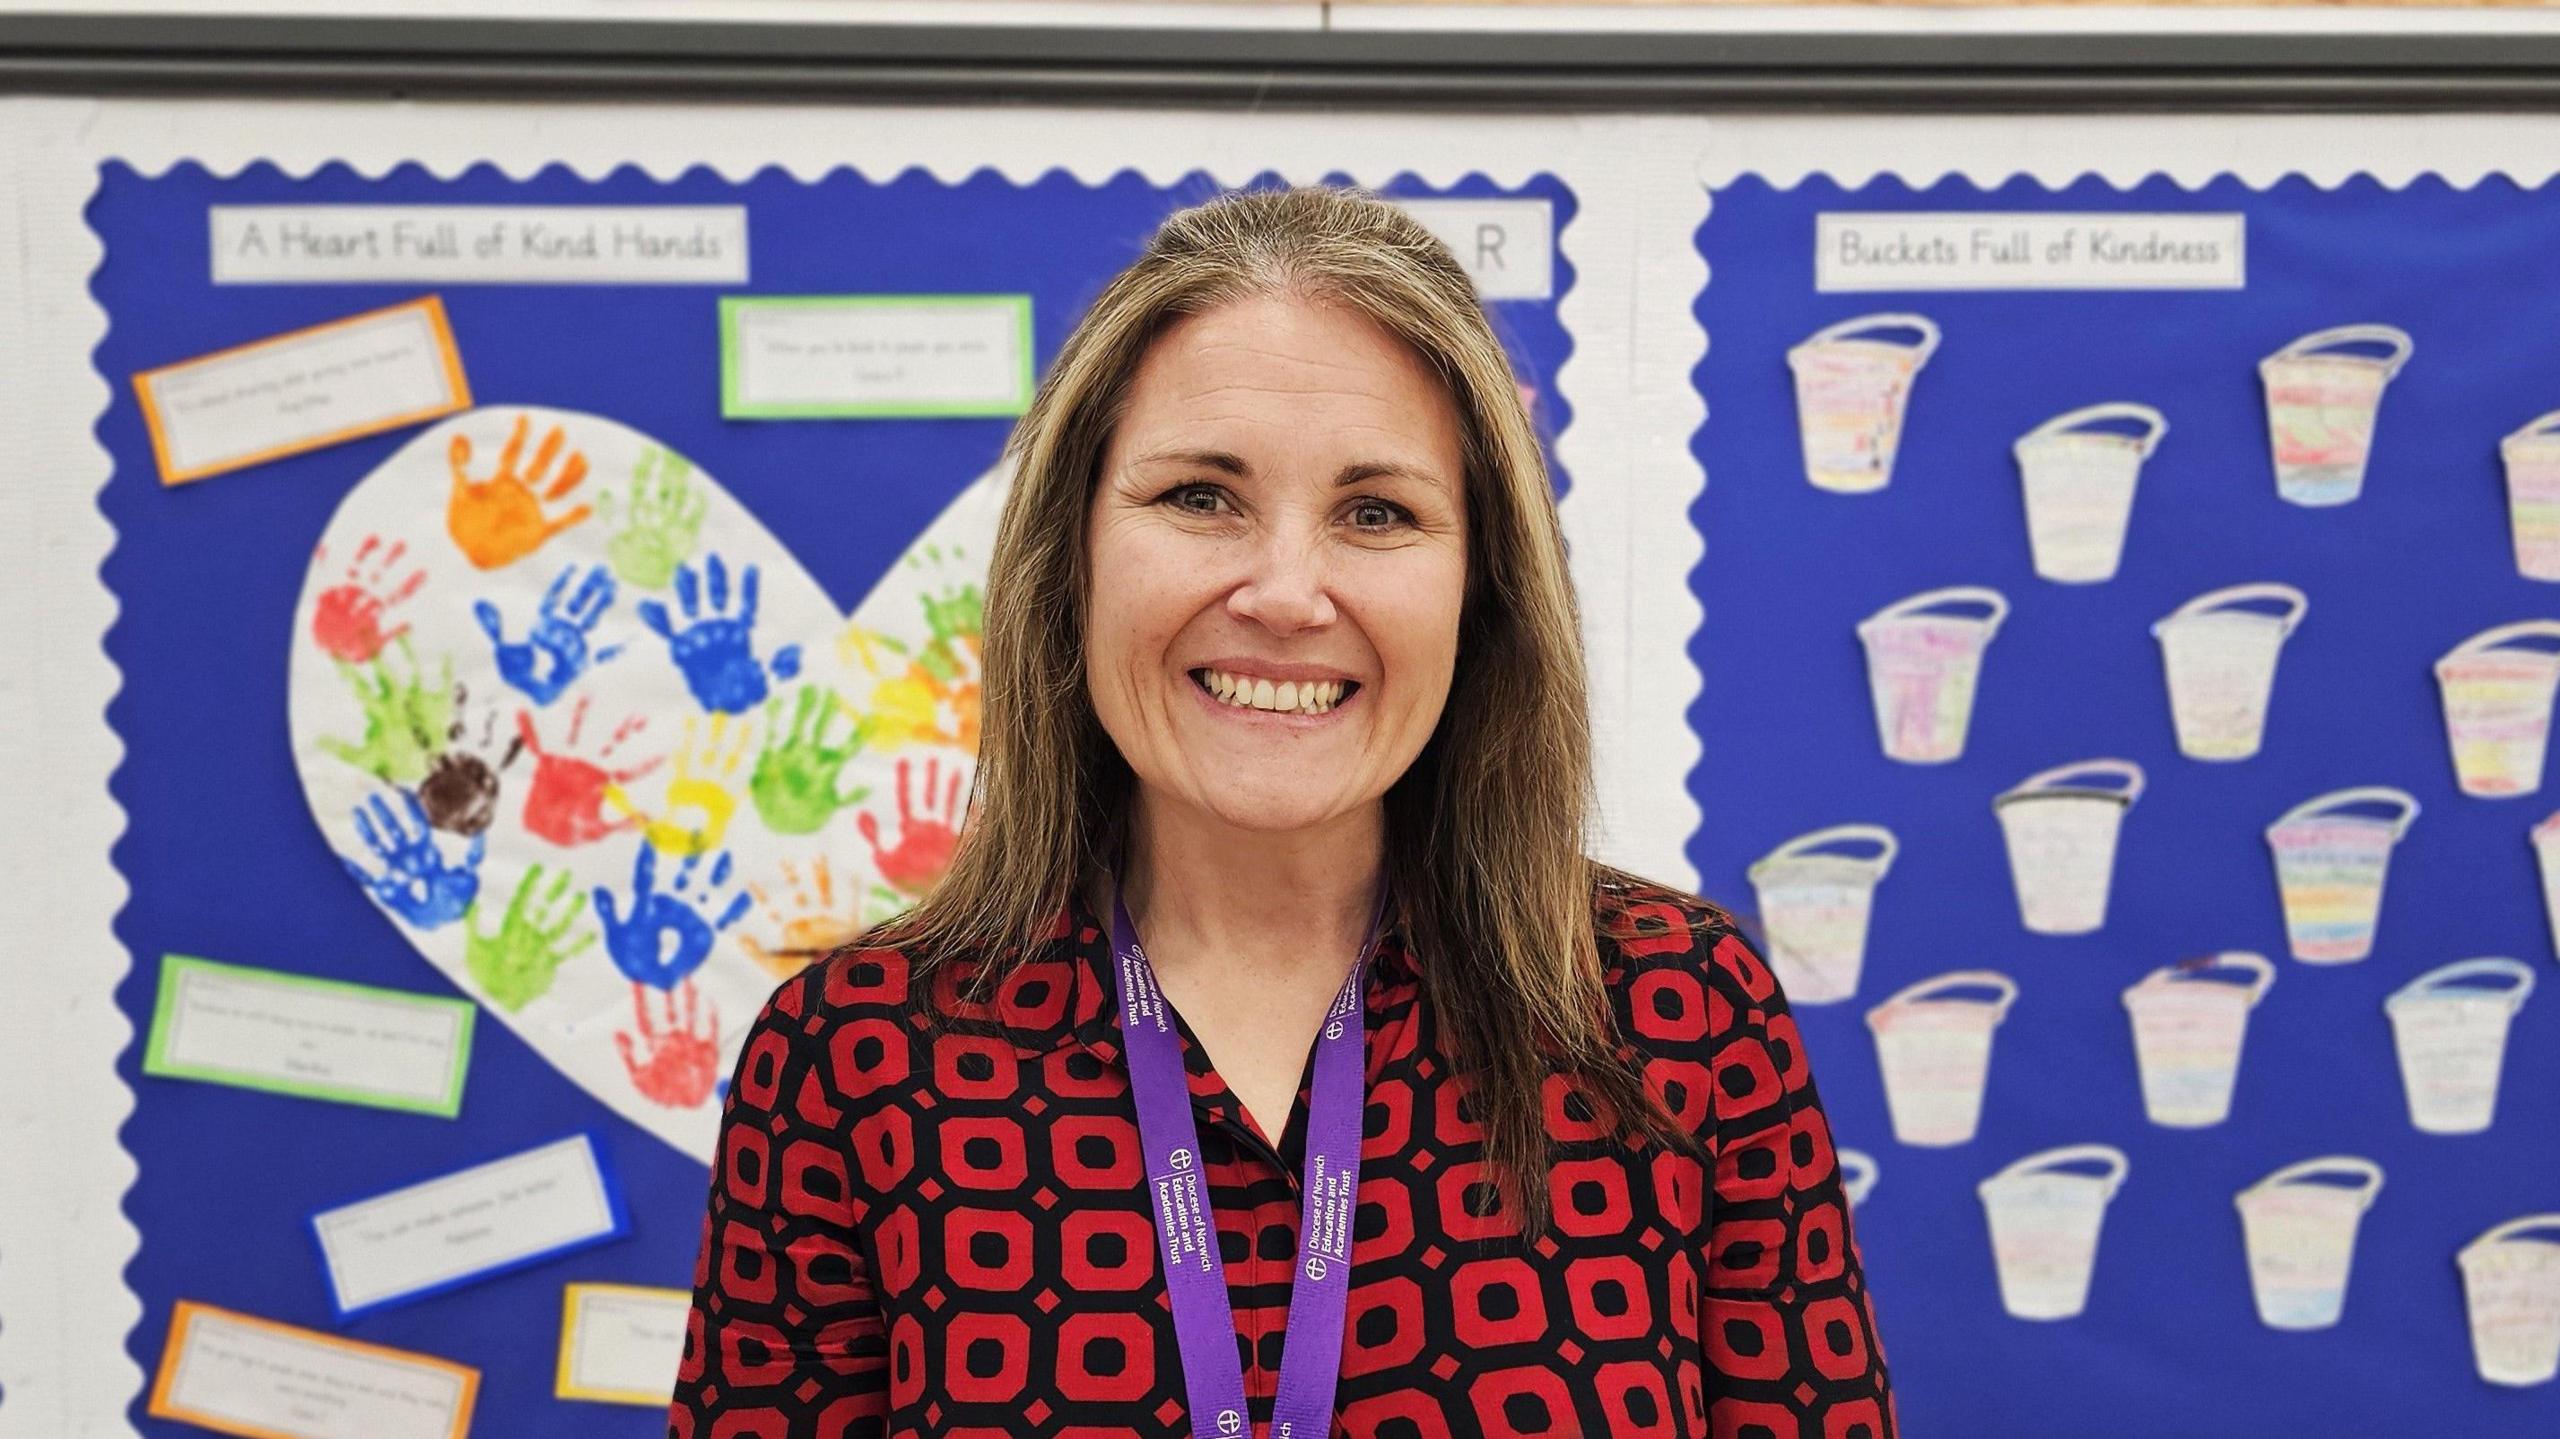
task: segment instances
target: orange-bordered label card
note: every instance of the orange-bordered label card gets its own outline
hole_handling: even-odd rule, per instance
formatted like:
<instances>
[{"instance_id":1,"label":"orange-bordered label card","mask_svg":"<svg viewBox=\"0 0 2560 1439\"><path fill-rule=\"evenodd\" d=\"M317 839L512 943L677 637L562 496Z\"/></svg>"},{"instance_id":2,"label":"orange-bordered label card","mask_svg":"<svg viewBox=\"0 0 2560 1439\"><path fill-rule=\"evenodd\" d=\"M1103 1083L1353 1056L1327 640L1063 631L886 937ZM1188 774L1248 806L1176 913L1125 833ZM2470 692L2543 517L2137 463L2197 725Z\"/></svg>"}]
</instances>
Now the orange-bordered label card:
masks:
<instances>
[{"instance_id":1,"label":"orange-bordered label card","mask_svg":"<svg viewBox=\"0 0 2560 1439\"><path fill-rule=\"evenodd\" d=\"M465 1439L480 1379L478 1370L435 1357L351 1340L182 1299L175 1304L170 1329L148 1404L149 1414L253 1439Z\"/></svg>"},{"instance_id":2,"label":"orange-bordered label card","mask_svg":"<svg viewBox=\"0 0 2560 1439\"><path fill-rule=\"evenodd\" d=\"M163 482L175 485L452 414L471 406L468 384L441 299L430 297L366 312L135 374L133 380Z\"/></svg>"}]
</instances>

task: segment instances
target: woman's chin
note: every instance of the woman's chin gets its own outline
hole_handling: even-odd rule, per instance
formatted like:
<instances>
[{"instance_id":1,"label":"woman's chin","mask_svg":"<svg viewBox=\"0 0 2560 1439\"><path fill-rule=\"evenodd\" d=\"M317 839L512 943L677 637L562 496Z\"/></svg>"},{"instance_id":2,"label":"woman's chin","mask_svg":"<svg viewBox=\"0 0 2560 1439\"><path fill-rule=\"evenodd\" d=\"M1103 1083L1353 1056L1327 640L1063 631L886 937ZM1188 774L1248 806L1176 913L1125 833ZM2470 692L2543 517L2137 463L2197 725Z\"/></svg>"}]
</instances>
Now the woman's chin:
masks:
<instances>
[{"instance_id":1,"label":"woman's chin","mask_svg":"<svg viewBox=\"0 0 2560 1439\"><path fill-rule=\"evenodd\" d=\"M1200 807L1219 822L1241 831L1274 836L1323 829L1367 808L1366 804L1329 797L1318 801L1301 786L1283 782L1266 787L1222 783L1219 792L1206 798Z\"/></svg>"}]
</instances>

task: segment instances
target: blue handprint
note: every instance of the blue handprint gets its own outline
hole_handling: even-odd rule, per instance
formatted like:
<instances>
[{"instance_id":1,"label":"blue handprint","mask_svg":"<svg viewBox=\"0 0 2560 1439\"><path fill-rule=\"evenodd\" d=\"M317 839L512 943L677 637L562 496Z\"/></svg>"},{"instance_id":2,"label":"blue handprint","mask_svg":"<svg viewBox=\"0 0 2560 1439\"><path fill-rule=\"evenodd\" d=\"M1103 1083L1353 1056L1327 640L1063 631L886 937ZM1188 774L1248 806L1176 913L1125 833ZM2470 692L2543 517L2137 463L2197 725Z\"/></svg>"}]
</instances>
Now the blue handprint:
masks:
<instances>
[{"instance_id":1,"label":"blue handprint","mask_svg":"<svg viewBox=\"0 0 2560 1439\"><path fill-rule=\"evenodd\" d=\"M749 909L750 895L735 892L715 920L706 918L696 899L707 909L731 881L732 860L727 850L717 856L698 897L688 893L702 855L683 858L672 884L664 891L655 890L655 848L642 842L634 859L632 891L627 911L618 904L612 891L600 885L592 891L608 952L619 969L632 981L670 992L707 958L717 933L735 923Z\"/></svg>"},{"instance_id":2,"label":"blue handprint","mask_svg":"<svg viewBox=\"0 0 2560 1439\"><path fill-rule=\"evenodd\" d=\"M351 811L360 837L384 865L383 875L371 875L354 861L340 856L348 872L381 904L415 929L432 929L461 917L476 896L479 880L477 868L485 853L486 830L473 835L461 865L449 866L436 845L424 808L414 791L399 790L411 824L404 826L378 793Z\"/></svg>"},{"instance_id":3,"label":"blue handprint","mask_svg":"<svg viewBox=\"0 0 2560 1439\"><path fill-rule=\"evenodd\" d=\"M674 579L685 625L679 633L663 604L655 599L642 600L637 610L642 621L669 643L670 653L698 702L710 713L746 713L762 703L768 692L767 666L752 653L752 632L758 601L759 571L753 563L744 568L737 614L730 616L728 570L717 553L707 557L708 613L703 605L702 582L690 564L679 569ZM772 655L771 675L787 681L800 673L800 647L792 644Z\"/></svg>"},{"instance_id":4,"label":"blue handprint","mask_svg":"<svg viewBox=\"0 0 2560 1439\"><path fill-rule=\"evenodd\" d=\"M495 604L485 598L474 603L474 614L493 645L496 665L503 680L529 697L537 705L547 705L573 683L589 666L588 635L615 597L616 585L604 565L591 566L573 597L563 598L577 566L565 567L546 589L537 617L523 642L511 643L505 639L502 618ZM600 664L613 658L623 646L613 645L594 652L591 662Z\"/></svg>"}]
</instances>

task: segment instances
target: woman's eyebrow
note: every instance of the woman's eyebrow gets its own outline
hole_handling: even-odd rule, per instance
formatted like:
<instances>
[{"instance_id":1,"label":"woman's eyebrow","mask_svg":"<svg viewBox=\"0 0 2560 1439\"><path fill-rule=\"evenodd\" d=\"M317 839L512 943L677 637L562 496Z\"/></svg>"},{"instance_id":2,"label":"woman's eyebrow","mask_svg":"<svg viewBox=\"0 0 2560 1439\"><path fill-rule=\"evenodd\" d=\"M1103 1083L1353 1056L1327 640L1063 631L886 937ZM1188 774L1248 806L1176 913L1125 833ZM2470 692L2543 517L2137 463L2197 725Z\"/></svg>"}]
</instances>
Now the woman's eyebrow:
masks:
<instances>
[{"instance_id":1,"label":"woman's eyebrow","mask_svg":"<svg viewBox=\"0 0 2560 1439\"><path fill-rule=\"evenodd\" d=\"M1400 479L1430 487L1446 489L1447 485L1434 470L1388 461L1358 461L1345 466L1334 478L1335 487L1343 487L1378 479ZM1243 458L1230 452L1205 449L1170 449L1150 453L1133 461L1133 467L1163 464L1179 464L1203 467L1240 478L1250 477L1253 469Z\"/></svg>"}]
</instances>

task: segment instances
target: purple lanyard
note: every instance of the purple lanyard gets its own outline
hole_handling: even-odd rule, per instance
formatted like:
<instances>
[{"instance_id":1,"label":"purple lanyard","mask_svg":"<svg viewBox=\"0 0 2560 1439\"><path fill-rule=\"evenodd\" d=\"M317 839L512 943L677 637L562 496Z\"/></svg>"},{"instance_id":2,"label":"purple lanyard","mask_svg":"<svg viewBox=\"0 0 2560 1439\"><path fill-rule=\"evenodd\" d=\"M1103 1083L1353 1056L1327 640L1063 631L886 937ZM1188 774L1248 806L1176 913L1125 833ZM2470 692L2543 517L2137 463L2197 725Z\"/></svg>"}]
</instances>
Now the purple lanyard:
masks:
<instances>
[{"instance_id":1,"label":"purple lanyard","mask_svg":"<svg viewBox=\"0 0 2560 1439\"><path fill-rule=\"evenodd\" d=\"M1118 975L1125 1046L1194 1432L1201 1439L1238 1439L1250 1429L1234 1321L1207 1191L1179 1036L1159 985L1115 885L1112 942ZM1366 939L1329 1011L1317 1042L1302 1192L1299 1278L1292 1286L1270 1439L1325 1439L1331 1429L1346 1310L1364 1107L1365 977L1386 912L1383 890Z\"/></svg>"}]
</instances>

